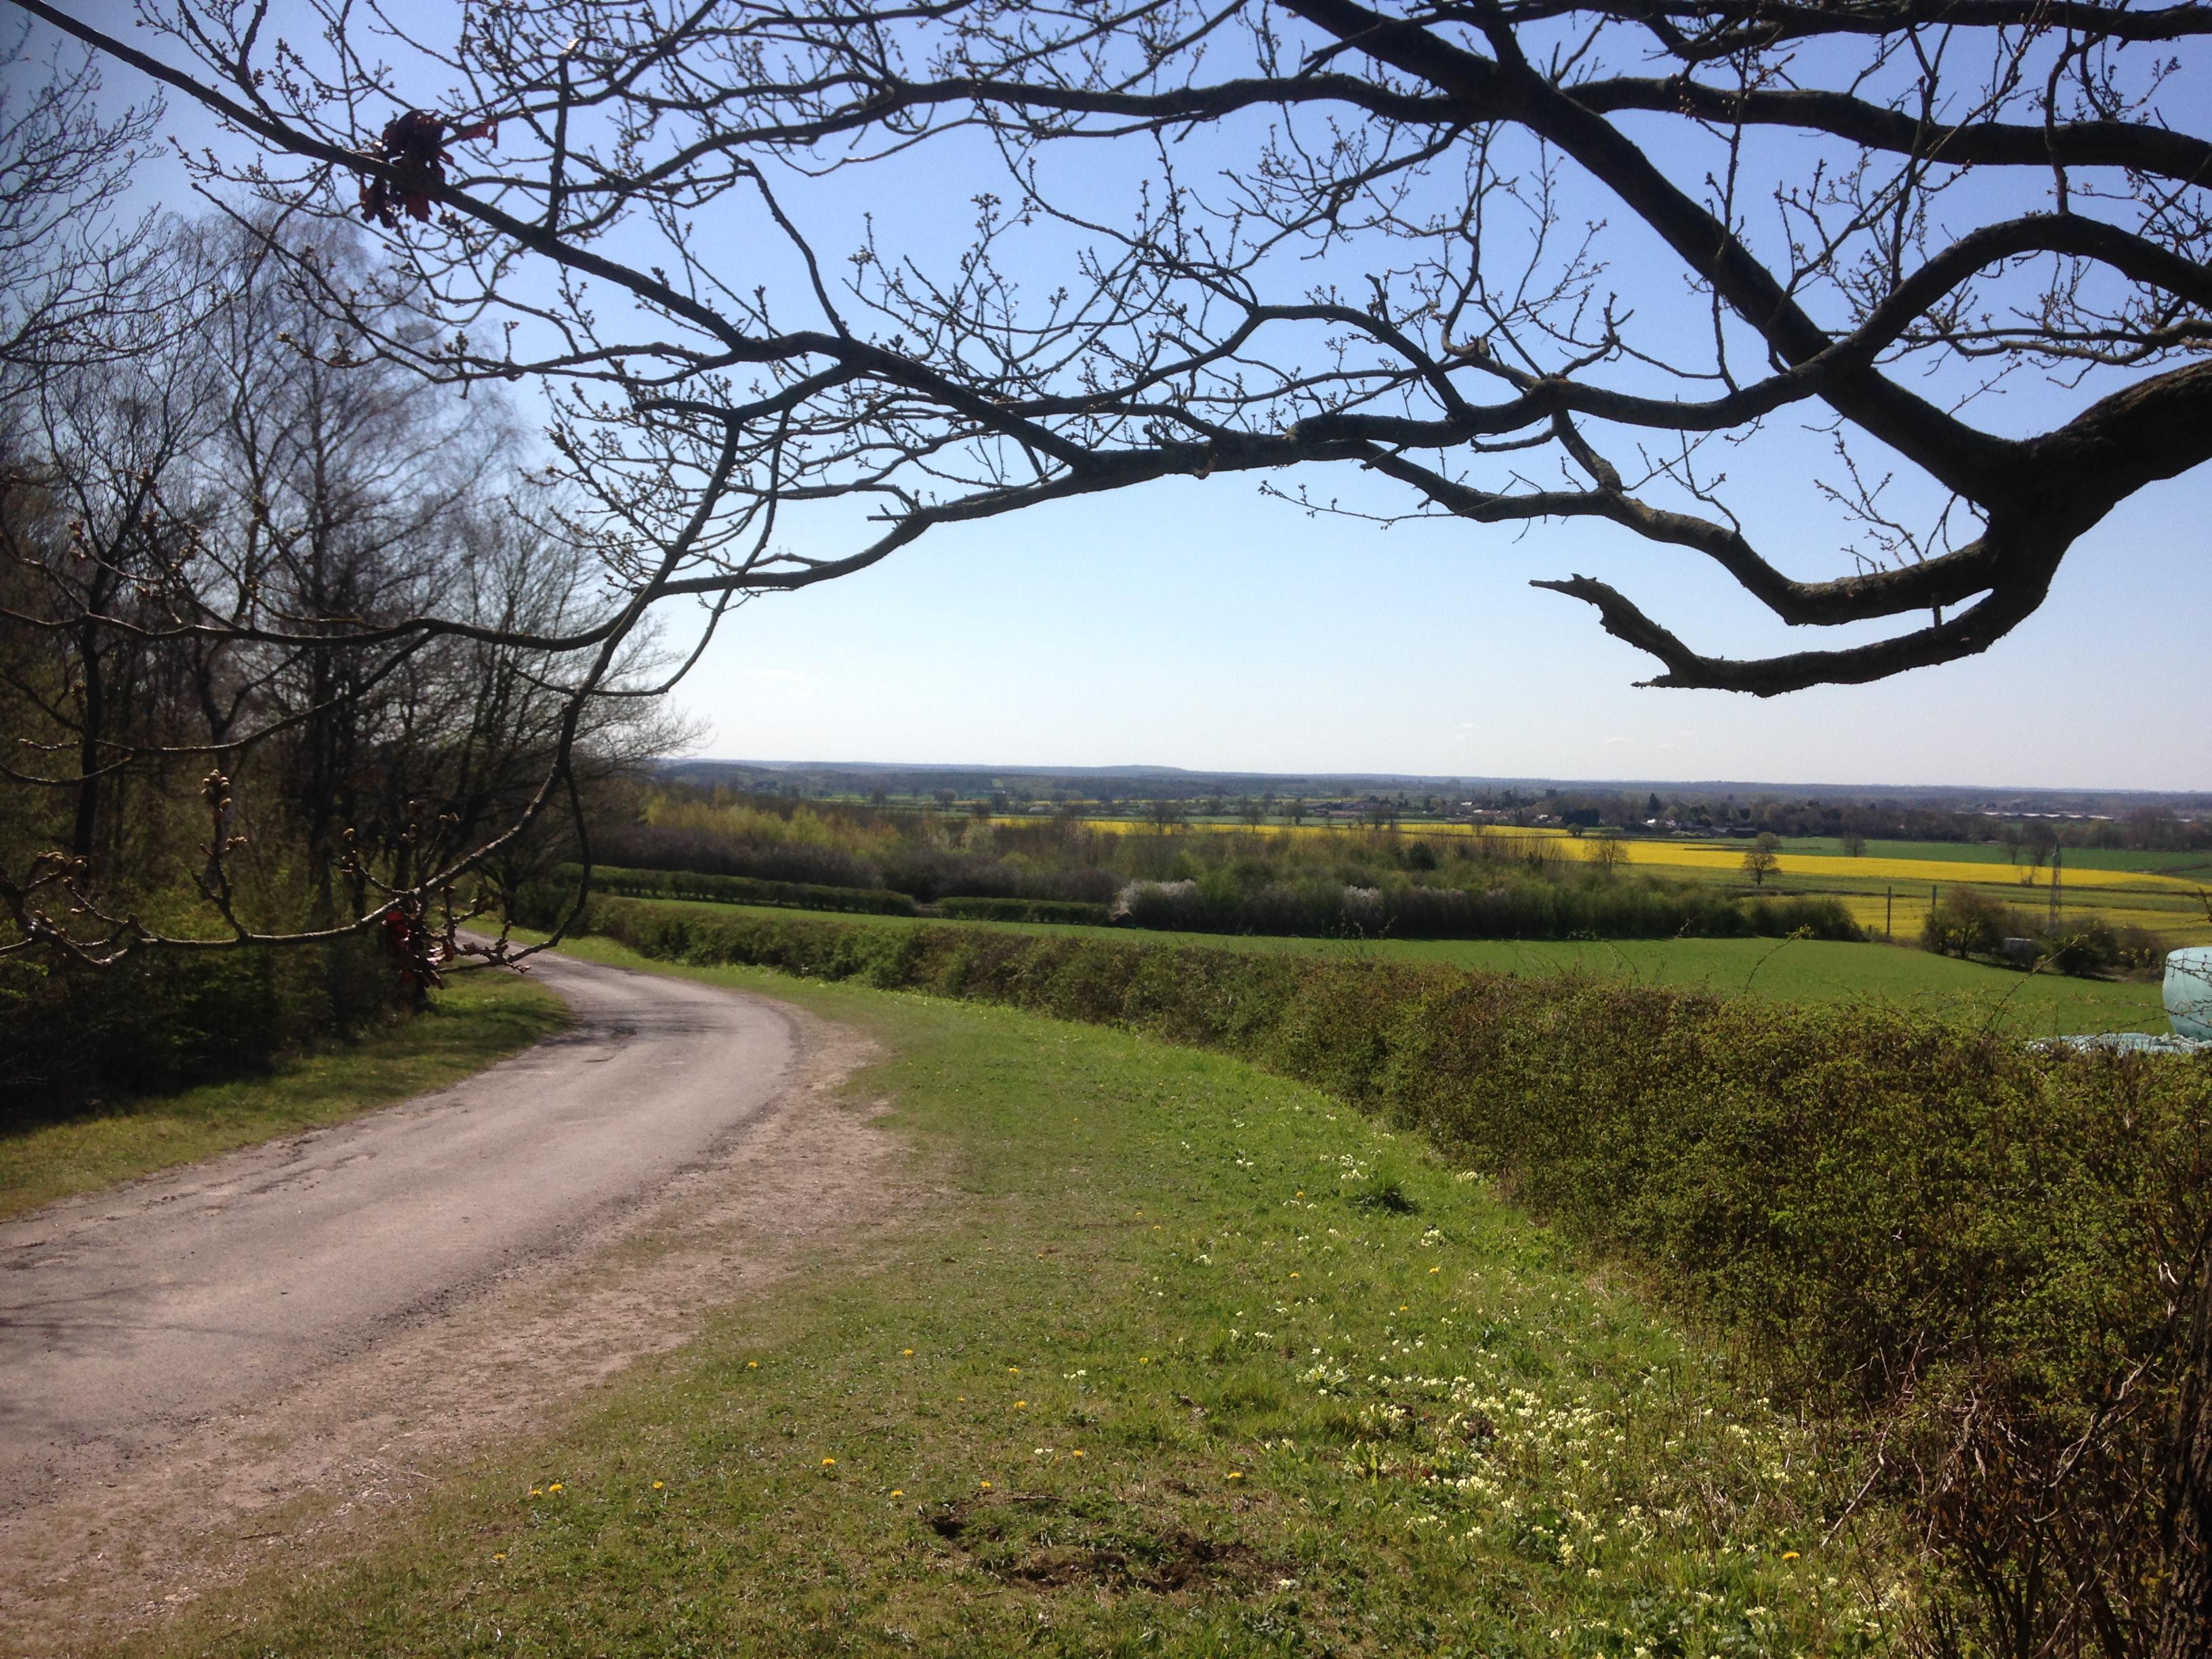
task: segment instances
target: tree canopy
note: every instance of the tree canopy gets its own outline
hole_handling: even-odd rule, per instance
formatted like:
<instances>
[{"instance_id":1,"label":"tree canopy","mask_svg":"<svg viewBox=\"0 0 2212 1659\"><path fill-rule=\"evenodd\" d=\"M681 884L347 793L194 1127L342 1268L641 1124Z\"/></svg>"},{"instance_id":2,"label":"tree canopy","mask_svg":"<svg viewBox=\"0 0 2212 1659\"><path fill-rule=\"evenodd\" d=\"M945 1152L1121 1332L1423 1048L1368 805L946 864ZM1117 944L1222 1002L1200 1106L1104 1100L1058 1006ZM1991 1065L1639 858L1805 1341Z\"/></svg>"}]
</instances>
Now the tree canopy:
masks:
<instances>
[{"instance_id":1,"label":"tree canopy","mask_svg":"<svg viewBox=\"0 0 2212 1659\"><path fill-rule=\"evenodd\" d=\"M547 481L574 493L611 601L587 626L495 636L580 662L587 691L649 613L690 601L703 639L732 604L860 571L938 528L1169 478L1246 473L1308 511L1464 520L1475 546L1538 521L1590 520L1668 557L1703 557L1788 628L1842 631L1837 642L1761 655L1723 655L1610 584L1578 574L1542 580L1657 662L1654 684L1758 693L1870 680L1985 651L2038 609L2068 551L2121 501L2212 456L2211 142L2197 135L2212 6L2041 0L573 0L433 8L149 0L127 40L36 0L14 4L221 115L229 137L192 161L210 188L284 226L346 216L375 246L357 270L303 264L301 280L380 357L456 385L534 380L550 411ZM1763 471L1803 498L1784 529L1754 525L1739 480ZM450 625L428 614L383 623L385 638Z\"/></svg>"}]
</instances>

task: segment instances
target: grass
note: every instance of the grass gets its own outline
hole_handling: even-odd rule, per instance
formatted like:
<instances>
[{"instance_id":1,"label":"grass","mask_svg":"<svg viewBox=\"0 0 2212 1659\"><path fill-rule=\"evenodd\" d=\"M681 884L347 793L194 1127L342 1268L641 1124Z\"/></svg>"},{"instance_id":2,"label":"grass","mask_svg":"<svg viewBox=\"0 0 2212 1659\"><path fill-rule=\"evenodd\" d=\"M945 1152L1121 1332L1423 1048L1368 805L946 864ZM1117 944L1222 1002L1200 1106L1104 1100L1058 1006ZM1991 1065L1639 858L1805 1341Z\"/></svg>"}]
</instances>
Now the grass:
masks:
<instances>
[{"instance_id":1,"label":"grass","mask_svg":"<svg viewBox=\"0 0 2212 1659\"><path fill-rule=\"evenodd\" d=\"M564 1007L549 990L510 975L471 973L457 975L422 1015L369 1033L358 1041L292 1059L270 1074L112 1103L91 1115L29 1125L0 1136L0 1218L18 1215L57 1200L273 1138L345 1119L465 1077L526 1046L566 1022Z\"/></svg>"},{"instance_id":2,"label":"grass","mask_svg":"<svg viewBox=\"0 0 2212 1659\"><path fill-rule=\"evenodd\" d=\"M278 1569L144 1639L133 1651L203 1654L820 1654L1345 1655L1860 1653L1892 1647L1911 1591L1875 1516L1831 1530L1849 1482L1795 1425L1728 1382L1715 1358L1464 1172L1444 1168L1322 1095L1226 1059L999 1009L712 969L689 976L788 999L867 1032L886 1056L854 1081L855 1096L884 1099L933 1201L887 1232L722 1316L693 1347L641 1370L571 1426L445 1490L384 1545L356 1562ZM617 948L587 941L577 954L653 969Z\"/></svg>"},{"instance_id":3,"label":"grass","mask_svg":"<svg viewBox=\"0 0 2212 1659\"><path fill-rule=\"evenodd\" d=\"M2158 982L2079 980L2048 974L2028 975L1903 947L1818 940L1717 939L1580 941L1375 941L1355 943L1270 937L1157 933L1048 924L947 921L840 915L838 924L875 927L968 927L1248 950L1358 954L1532 975L1579 971L1673 987L1698 987L1795 1003L1878 998L1977 1024L1995 1020L2022 1036L2168 1029ZM742 913L789 921L801 917L788 909L697 904L713 914ZM636 901L686 907L691 901Z\"/></svg>"}]
</instances>

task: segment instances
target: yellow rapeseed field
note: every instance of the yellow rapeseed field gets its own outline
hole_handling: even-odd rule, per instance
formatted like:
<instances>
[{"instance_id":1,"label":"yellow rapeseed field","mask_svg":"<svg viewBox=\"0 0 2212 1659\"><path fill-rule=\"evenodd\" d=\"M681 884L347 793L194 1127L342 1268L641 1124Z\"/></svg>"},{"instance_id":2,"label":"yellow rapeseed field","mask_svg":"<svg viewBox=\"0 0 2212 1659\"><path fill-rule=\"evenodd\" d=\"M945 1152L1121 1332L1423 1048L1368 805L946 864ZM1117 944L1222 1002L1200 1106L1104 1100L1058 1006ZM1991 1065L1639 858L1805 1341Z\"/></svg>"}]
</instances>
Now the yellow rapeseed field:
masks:
<instances>
[{"instance_id":1,"label":"yellow rapeseed field","mask_svg":"<svg viewBox=\"0 0 2212 1659\"><path fill-rule=\"evenodd\" d=\"M1780 879L1936 884L1967 884L2018 891L2018 902L2028 903L2047 896L2048 871L2022 872L2009 866L1978 861L1793 853L1778 852ZM1711 842L1631 839L1620 842L1626 862L1648 867L1736 876L1748 841ZM2076 868L2061 870L2061 893L2135 890L2145 895L2192 898L2203 883L2149 872ZM1398 832L1409 837L1436 840L1473 836L1508 844L1526 841L1575 842L1571 832L1559 828L1424 823L1403 827ZM1303 838L1331 835L1364 836L1374 832L1364 825L1331 823L1267 823L1254 830L1238 823L1203 822L1177 827L1187 833L1250 833L1270 838ZM1150 827L1138 820L1095 818L1080 821L1088 830L1127 834L1145 831ZM1570 856L1591 842L1586 836L1577 848L1560 849ZM1035 820L1008 817L994 821L1017 825Z\"/></svg>"}]
</instances>

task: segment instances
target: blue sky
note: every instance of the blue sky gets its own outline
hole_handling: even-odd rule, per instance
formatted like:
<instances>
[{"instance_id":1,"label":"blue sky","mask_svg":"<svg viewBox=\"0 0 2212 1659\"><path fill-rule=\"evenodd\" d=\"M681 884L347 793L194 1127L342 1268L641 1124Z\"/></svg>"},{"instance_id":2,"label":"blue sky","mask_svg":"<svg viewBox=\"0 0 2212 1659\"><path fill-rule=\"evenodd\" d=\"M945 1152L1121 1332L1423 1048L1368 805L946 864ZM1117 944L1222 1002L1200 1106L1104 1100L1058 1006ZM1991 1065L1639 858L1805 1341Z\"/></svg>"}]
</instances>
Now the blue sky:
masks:
<instances>
[{"instance_id":1,"label":"blue sky","mask_svg":"<svg viewBox=\"0 0 2212 1659\"><path fill-rule=\"evenodd\" d=\"M1060 504L1014 519L940 531L872 570L799 595L762 599L735 615L675 700L703 729L697 753L754 758L1102 765L1146 763L1205 769L2151 788L2212 789L2212 675L2205 672L2204 634L2212 612L2212 470L2127 502L2071 552L2043 610L1986 656L1864 687L1822 689L1776 699L1634 689L1651 660L1605 636L1584 607L1526 583L1577 571L1615 583L1700 646L1764 653L1814 643L1781 629L1694 555L1585 525L1503 529L1438 521L1381 529L1260 499L1255 480L1224 476ZM1805 491L1818 446L1784 434L1735 479L1755 540L1801 574L1832 572L1834 540ZM816 214L829 250L865 207L926 246L928 224L964 223L967 196L989 182L943 175L942 199L860 182L786 197L794 212ZM142 195L178 204L181 180L167 167L149 171ZM169 125L198 143L209 130L173 104ZM1316 493L1358 492L1359 483L1317 469Z\"/></svg>"}]
</instances>

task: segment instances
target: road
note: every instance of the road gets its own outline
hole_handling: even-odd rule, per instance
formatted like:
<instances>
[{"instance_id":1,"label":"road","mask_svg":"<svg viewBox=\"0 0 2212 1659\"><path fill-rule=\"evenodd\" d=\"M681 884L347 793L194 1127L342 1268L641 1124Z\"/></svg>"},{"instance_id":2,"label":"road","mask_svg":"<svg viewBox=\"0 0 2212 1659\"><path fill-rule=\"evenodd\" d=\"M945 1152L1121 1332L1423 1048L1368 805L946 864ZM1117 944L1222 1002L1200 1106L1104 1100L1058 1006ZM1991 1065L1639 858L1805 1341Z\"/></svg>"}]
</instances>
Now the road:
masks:
<instances>
[{"instance_id":1,"label":"road","mask_svg":"<svg viewBox=\"0 0 2212 1659\"><path fill-rule=\"evenodd\" d=\"M501 1274L590 1236L768 1115L795 1071L799 1040L772 1007L693 982L541 957L538 976L571 1004L577 1021L568 1030L463 1083L338 1125L54 1206L0 1229L0 1512L33 1500L88 1451L133 1455L165 1443L209 1417L247 1408L389 1334L453 1307Z\"/></svg>"}]
</instances>

